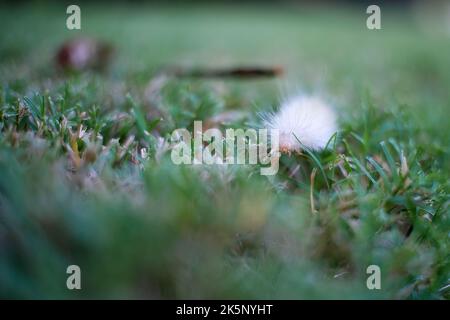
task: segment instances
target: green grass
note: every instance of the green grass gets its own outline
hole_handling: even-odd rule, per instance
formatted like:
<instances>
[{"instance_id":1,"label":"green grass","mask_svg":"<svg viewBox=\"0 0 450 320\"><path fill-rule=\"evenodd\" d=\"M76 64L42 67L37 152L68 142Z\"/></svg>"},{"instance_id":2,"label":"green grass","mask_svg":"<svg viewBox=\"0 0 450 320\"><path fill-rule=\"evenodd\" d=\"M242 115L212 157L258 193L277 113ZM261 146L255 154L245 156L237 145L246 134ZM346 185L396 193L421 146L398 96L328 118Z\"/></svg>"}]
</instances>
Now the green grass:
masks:
<instances>
[{"instance_id":1,"label":"green grass","mask_svg":"<svg viewBox=\"0 0 450 320\"><path fill-rule=\"evenodd\" d=\"M262 7L220 8L109 7L82 5L82 31L65 30L65 6L55 4L0 8L0 40L0 298L301 298L448 299L450 274L449 247L449 181L450 41L443 28L430 33L424 24L439 23L424 16L417 20L411 11L383 10L382 31L366 30L364 8L327 9ZM192 126L193 120L206 120L227 110L243 110L245 119L228 126L261 126L257 113L277 106L283 97L298 89L322 95L338 108L341 129L327 152L282 156L276 177L260 177L258 166L175 166L163 142L175 128ZM150 99L144 94L147 84L161 67L176 65L201 66L224 66L243 64L283 65L288 72L282 80L234 81L171 79ZM56 47L64 40L82 35L108 40L116 47L115 61L107 73L61 74L52 62ZM82 291L66 290L66 267L72 263L82 267ZM366 268L373 263L382 267L382 291L366 289Z\"/></svg>"}]
</instances>

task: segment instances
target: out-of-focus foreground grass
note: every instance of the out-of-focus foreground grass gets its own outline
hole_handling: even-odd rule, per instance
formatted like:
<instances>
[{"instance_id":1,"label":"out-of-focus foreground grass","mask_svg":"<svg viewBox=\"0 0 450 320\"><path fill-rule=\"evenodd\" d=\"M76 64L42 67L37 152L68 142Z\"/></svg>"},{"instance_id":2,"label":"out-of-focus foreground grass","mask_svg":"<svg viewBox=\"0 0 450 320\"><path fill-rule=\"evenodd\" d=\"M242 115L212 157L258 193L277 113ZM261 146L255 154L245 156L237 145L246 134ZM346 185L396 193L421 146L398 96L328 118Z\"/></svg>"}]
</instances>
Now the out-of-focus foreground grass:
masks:
<instances>
[{"instance_id":1,"label":"out-of-focus foreground grass","mask_svg":"<svg viewBox=\"0 0 450 320\"><path fill-rule=\"evenodd\" d=\"M382 30L372 32L365 27L365 8L327 8L262 6L236 7L169 7L134 5L82 5L82 31L70 31L65 28L66 6L37 4L0 8L0 252L0 297L7 298L449 298L449 190L450 32L446 15L428 15L428 8L382 9ZM174 128L191 127L193 120L206 120L232 109L242 113L244 118L220 126L261 126L257 112L277 106L282 98L298 91L318 93L338 108L341 129L332 149L325 152L281 157L279 174L270 178L260 176L257 166L174 166L166 140ZM153 91L152 79L163 66L217 66L258 65L282 65L287 72L281 80L237 81L170 79ZM54 51L64 40L85 35L113 43L116 58L108 71L65 74L54 67ZM66 289L66 268L73 263L82 269L82 291ZM368 290L366 268L373 263L381 267L382 290ZM317 172L313 186L310 181L312 171Z\"/></svg>"}]
</instances>

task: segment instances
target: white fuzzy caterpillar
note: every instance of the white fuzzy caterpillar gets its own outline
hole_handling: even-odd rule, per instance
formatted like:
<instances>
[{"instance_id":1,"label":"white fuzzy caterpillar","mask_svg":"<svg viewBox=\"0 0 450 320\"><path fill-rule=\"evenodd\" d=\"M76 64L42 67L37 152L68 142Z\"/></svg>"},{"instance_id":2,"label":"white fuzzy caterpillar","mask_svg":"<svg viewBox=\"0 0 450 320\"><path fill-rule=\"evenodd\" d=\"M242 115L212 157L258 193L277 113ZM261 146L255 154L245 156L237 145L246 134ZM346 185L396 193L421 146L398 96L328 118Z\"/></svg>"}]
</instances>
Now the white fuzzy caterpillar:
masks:
<instances>
[{"instance_id":1,"label":"white fuzzy caterpillar","mask_svg":"<svg viewBox=\"0 0 450 320\"><path fill-rule=\"evenodd\" d=\"M283 103L277 112L265 116L265 126L269 129L278 129L279 133L279 151L285 153L298 152L305 147L314 150L321 150L325 148L329 140L337 130L336 116L332 108L319 98L312 96L296 96Z\"/></svg>"}]
</instances>

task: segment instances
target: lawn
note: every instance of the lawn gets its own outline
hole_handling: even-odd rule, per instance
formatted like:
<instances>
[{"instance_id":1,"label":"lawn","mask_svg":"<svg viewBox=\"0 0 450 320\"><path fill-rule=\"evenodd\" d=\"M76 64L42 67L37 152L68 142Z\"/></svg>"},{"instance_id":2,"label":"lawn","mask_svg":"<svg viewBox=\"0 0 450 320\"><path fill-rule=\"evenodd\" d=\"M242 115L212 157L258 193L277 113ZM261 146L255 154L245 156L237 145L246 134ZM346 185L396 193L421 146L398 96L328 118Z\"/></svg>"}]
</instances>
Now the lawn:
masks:
<instances>
[{"instance_id":1,"label":"lawn","mask_svg":"<svg viewBox=\"0 0 450 320\"><path fill-rule=\"evenodd\" d=\"M170 6L135 4L81 4L82 30L66 30L66 5L37 3L0 7L0 217L0 298L42 299L115 298L360 299L448 299L450 295L450 219L449 215L450 167L450 40L449 17L416 7L382 7L382 30L367 30L365 7L315 7L303 5L193 6ZM277 109L284 98L300 93L318 95L336 108L340 128L327 150L281 155L279 172L274 176L260 176L258 165L174 165L167 141L175 128L192 128L194 120L211 121L232 111L240 116L216 125L221 129L262 127L260 112ZM64 72L54 65L57 48L66 40L86 36L110 43L114 50L110 66L102 71ZM246 66L281 66L285 71L281 77L254 80L160 77L169 68L223 68ZM82 290L67 290L67 266L80 266ZM379 265L381 272L381 290L369 290L366 284L369 265Z\"/></svg>"}]
</instances>

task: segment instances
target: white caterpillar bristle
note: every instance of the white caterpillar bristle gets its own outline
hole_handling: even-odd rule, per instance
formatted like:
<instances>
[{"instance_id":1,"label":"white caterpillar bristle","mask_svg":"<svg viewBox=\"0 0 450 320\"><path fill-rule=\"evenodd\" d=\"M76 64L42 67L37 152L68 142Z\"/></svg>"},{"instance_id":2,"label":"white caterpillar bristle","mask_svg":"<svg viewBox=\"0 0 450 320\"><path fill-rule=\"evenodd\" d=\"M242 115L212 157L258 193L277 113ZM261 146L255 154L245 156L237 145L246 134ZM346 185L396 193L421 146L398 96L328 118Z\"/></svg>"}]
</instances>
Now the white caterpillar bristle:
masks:
<instances>
[{"instance_id":1,"label":"white caterpillar bristle","mask_svg":"<svg viewBox=\"0 0 450 320\"><path fill-rule=\"evenodd\" d=\"M298 152L302 149L306 148L314 150L321 150L325 148L329 140L337 130L336 117L333 109L318 97L312 96L296 96L283 103L278 111L266 117L265 124L268 129L278 129L279 133L279 145L280 151L285 153Z\"/></svg>"}]
</instances>

